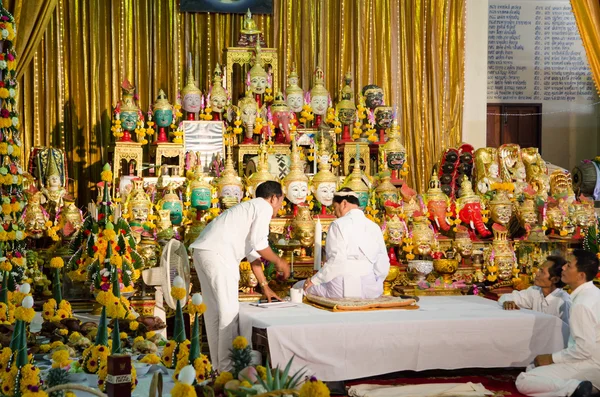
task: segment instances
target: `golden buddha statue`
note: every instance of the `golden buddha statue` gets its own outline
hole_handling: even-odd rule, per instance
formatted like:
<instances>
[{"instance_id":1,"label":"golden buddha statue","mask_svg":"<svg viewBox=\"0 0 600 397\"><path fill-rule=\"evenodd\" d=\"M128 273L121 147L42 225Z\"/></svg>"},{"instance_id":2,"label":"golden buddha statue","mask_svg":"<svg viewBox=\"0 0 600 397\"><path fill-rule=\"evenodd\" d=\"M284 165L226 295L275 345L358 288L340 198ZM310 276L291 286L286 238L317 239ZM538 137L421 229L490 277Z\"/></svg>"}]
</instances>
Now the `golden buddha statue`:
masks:
<instances>
[{"instance_id":1,"label":"golden buddha statue","mask_svg":"<svg viewBox=\"0 0 600 397\"><path fill-rule=\"evenodd\" d=\"M475 162L475 191L479 194L483 195L489 192L493 184L501 182L496 148L481 148L476 150L474 154Z\"/></svg>"},{"instance_id":2,"label":"golden buddha statue","mask_svg":"<svg viewBox=\"0 0 600 397\"><path fill-rule=\"evenodd\" d=\"M227 145L227 150L225 168L217 180L217 189L218 195L225 207L228 208L240 202L243 197L243 184L239 178L233 164L231 148L231 142L229 141Z\"/></svg>"},{"instance_id":3,"label":"golden buddha statue","mask_svg":"<svg viewBox=\"0 0 600 397\"><path fill-rule=\"evenodd\" d=\"M494 236L491 249L488 253L486 260L487 264L487 280L493 282L497 280L506 282L512 280L513 276L518 275L519 271L514 249L511 244L507 239L508 230L505 227L497 224L493 225L493 232Z\"/></svg>"},{"instance_id":4,"label":"golden buddha statue","mask_svg":"<svg viewBox=\"0 0 600 397\"><path fill-rule=\"evenodd\" d=\"M527 148L522 148L521 151L522 158L526 169L526 179L540 197L546 198L550 191L550 178L548 175L548 170L546 164L539 153L538 148L532 147Z\"/></svg>"},{"instance_id":5,"label":"golden buddha statue","mask_svg":"<svg viewBox=\"0 0 600 397\"><path fill-rule=\"evenodd\" d=\"M257 171L252 174L247 180L246 186L248 194L254 197L256 192L256 188L262 183L268 181L276 181L276 179L269 171L267 146L261 143L259 151L259 156L257 168Z\"/></svg>"},{"instance_id":6,"label":"golden buddha statue","mask_svg":"<svg viewBox=\"0 0 600 397\"><path fill-rule=\"evenodd\" d=\"M313 247L315 234L315 225L312 217L310 213L310 210L308 206L298 207L298 214L291 223L292 233L292 238L298 240L302 248L302 252L299 259L310 258L306 251L306 249Z\"/></svg>"},{"instance_id":7,"label":"golden buddha statue","mask_svg":"<svg viewBox=\"0 0 600 397\"><path fill-rule=\"evenodd\" d=\"M186 84L181 91L182 104L182 108L186 113L186 120L196 120L202 106L202 93L200 89L196 86L190 60L189 64L187 77Z\"/></svg>"},{"instance_id":8,"label":"golden buddha statue","mask_svg":"<svg viewBox=\"0 0 600 397\"><path fill-rule=\"evenodd\" d=\"M309 194L308 178L304 172L304 164L301 160L297 147L295 134L292 134L291 164L290 171L282 181L283 188L283 192L286 197L292 204L301 205L305 203L307 195Z\"/></svg>"},{"instance_id":9,"label":"golden buddha statue","mask_svg":"<svg viewBox=\"0 0 600 397\"><path fill-rule=\"evenodd\" d=\"M65 173L64 152L60 149L48 148L41 155L42 163L46 163L44 169L42 170L43 174L44 186L41 190L46 199L45 207L49 215L50 219L54 220L57 214L63 206L63 198L66 193L66 189L64 187L66 183Z\"/></svg>"},{"instance_id":10,"label":"golden buddha statue","mask_svg":"<svg viewBox=\"0 0 600 397\"><path fill-rule=\"evenodd\" d=\"M315 115L323 117L326 114L329 103L329 94L327 90L324 85L324 75L323 71L320 66L317 66L315 73L315 77L313 86L310 91L310 104ZM317 117L315 124L317 128L320 124L320 117Z\"/></svg>"},{"instance_id":11,"label":"golden buddha statue","mask_svg":"<svg viewBox=\"0 0 600 397\"><path fill-rule=\"evenodd\" d=\"M349 188L353 191L358 195L359 203L359 207L364 210L368 204L369 196L369 188L363 180L363 174L360 167L360 157L359 150L357 150L354 164L352 172L346 179L342 187Z\"/></svg>"},{"instance_id":12,"label":"golden buddha statue","mask_svg":"<svg viewBox=\"0 0 600 397\"><path fill-rule=\"evenodd\" d=\"M41 203L44 197L42 193L38 191L28 193L28 201L22 216L22 220L24 224L27 235L33 239L38 239L42 237L47 229L46 223L49 219L48 215L42 206Z\"/></svg>"},{"instance_id":13,"label":"golden buddha statue","mask_svg":"<svg viewBox=\"0 0 600 397\"><path fill-rule=\"evenodd\" d=\"M214 116L217 116L216 120L222 120L222 114L225 110L227 105L228 99L228 94L222 84L222 72L219 63L217 63L213 74L212 86L210 91L208 100ZM213 116L213 121L215 119Z\"/></svg>"},{"instance_id":14,"label":"golden buddha statue","mask_svg":"<svg viewBox=\"0 0 600 397\"><path fill-rule=\"evenodd\" d=\"M413 220L411 231L414 245L413 252L415 254L424 257L429 256L432 252L437 242L434 232L430 226L429 220L423 216L416 216Z\"/></svg>"},{"instance_id":15,"label":"golden buddha statue","mask_svg":"<svg viewBox=\"0 0 600 397\"><path fill-rule=\"evenodd\" d=\"M489 203L489 206L491 214L491 220L496 223L500 224L506 227L510 221L513 211L513 205L511 201L508 196L508 192L505 190L497 189L493 198Z\"/></svg>"},{"instance_id":16,"label":"golden buddha statue","mask_svg":"<svg viewBox=\"0 0 600 397\"><path fill-rule=\"evenodd\" d=\"M253 143L254 126L259 112L257 103L250 91L247 91L245 97L238 102L238 106L240 110L242 122L244 123L245 131L245 138L243 143Z\"/></svg>"},{"instance_id":17,"label":"golden buddha statue","mask_svg":"<svg viewBox=\"0 0 600 397\"><path fill-rule=\"evenodd\" d=\"M288 84L285 91L286 95L286 102L288 106L293 112L298 113L302 112L302 110L304 103L304 92L299 85L298 79L298 75L295 69L295 65L292 65L290 73L288 76Z\"/></svg>"},{"instance_id":18,"label":"golden buddha statue","mask_svg":"<svg viewBox=\"0 0 600 397\"><path fill-rule=\"evenodd\" d=\"M139 244L139 242L144 231L144 223L146 223L153 209L153 205L149 195L145 192L142 179L137 179L133 181L133 187L131 193L129 194L124 206L125 214L129 215L128 221L134 237Z\"/></svg>"},{"instance_id":19,"label":"golden buddha statue","mask_svg":"<svg viewBox=\"0 0 600 397\"><path fill-rule=\"evenodd\" d=\"M324 144L324 137L322 134L321 137L318 155L318 172L313 177L311 183L311 189L314 193L315 197L322 207L321 215L325 215L325 208L331 206L333 202L333 197L337 189L338 179L331 171L330 157Z\"/></svg>"},{"instance_id":20,"label":"golden buddha statue","mask_svg":"<svg viewBox=\"0 0 600 397\"><path fill-rule=\"evenodd\" d=\"M240 31L241 33L246 34L258 34L262 32L257 28L256 22L252 19L252 14L249 8L248 8L247 12L243 18L242 27Z\"/></svg>"}]
</instances>

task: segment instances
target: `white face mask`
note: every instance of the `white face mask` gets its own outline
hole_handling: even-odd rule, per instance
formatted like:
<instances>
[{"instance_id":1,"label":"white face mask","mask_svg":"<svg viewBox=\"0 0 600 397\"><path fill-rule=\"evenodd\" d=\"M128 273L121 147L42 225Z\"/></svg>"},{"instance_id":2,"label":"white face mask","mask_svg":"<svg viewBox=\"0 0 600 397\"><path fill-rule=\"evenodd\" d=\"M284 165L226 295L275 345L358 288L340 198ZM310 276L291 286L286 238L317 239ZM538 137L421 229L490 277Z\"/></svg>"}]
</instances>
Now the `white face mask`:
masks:
<instances>
[{"instance_id":1,"label":"white face mask","mask_svg":"<svg viewBox=\"0 0 600 397\"><path fill-rule=\"evenodd\" d=\"M219 96L214 96L216 97L211 97L211 107L214 112L216 112L221 113L223 110L227 102L227 98Z\"/></svg>"},{"instance_id":2,"label":"white face mask","mask_svg":"<svg viewBox=\"0 0 600 397\"><path fill-rule=\"evenodd\" d=\"M289 184L286 190L286 196L291 203L296 204L300 204L306 201L306 198L308 194L308 185L306 182L298 181L294 181Z\"/></svg>"},{"instance_id":3,"label":"white face mask","mask_svg":"<svg viewBox=\"0 0 600 397\"><path fill-rule=\"evenodd\" d=\"M320 203L325 206L329 206L332 205L333 201L334 194L336 190L336 182L323 182L318 185L315 194L315 196Z\"/></svg>"},{"instance_id":4,"label":"white face mask","mask_svg":"<svg viewBox=\"0 0 600 397\"><path fill-rule=\"evenodd\" d=\"M240 201L242 197L242 190L239 186L235 185L225 185L221 190L221 197L235 197Z\"/></svg>"},{"instance_id":5,"label":"white face mask","mask_svg":"<svg viewBox=\"0 0 600 397\"><path fill-rule=\"evenodd\" d=\"M304 103L302 94L298 93L299 94L289 94L287 97L286 102L289 108L294 112L301 112Z\"/></svg>"},{"instance_id":6,"label":"white face mask","mask_svg":"<svg viewBox=\"0 0 600 397\"><path fill-rule=\"evenodd\" d=\"M200 109L201 99L199 94L188 94L184 96L183 101L183 106L182 106L185 111L192 113L196 113L200 111Z\"/></svg>"},{"instance_id":7,"label":"white face mask","mask_svg":"<svg viewBox=\"0 0 600 397\"><path fill-rule=\"evenodd\" d=\"M314 96L311 100L311 106L315 114L319 115L323 115L326 113L327 109L328 101L328 97L324 96Z\"/></svg>"},{"instance_id":8,"label":"white face mask","mask_svg":"<svg viewBox=\"0 0 600 397\"><path fill-rule=\"evenodd\" d=\"M251 80L251 88L252 92L256 94L260 94L264 93L267 85L267 81L266 77L253 77Z\"/></svg>"},{"instance_id":9,"label":"white face mask","mask_svg":"<svg viewBox=\"0 0 600 397\"><path fill-rule=\"evenodd\" d=\"M241 117L243 122L247 125L254 125L257 116L257 112L256 107L254 105L243 108L242 111Z\"/></svg>"}]
</instances>

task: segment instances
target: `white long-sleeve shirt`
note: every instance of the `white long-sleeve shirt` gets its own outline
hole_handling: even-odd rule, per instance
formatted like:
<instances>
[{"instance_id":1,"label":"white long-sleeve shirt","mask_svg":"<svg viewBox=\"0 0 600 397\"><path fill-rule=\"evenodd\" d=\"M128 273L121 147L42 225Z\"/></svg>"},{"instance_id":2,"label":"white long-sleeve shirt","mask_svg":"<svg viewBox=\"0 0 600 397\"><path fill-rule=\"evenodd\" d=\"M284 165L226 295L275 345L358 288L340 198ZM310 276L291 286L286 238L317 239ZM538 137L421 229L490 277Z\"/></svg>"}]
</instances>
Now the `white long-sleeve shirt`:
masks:
<instances>
[{"instance_id":1,"label":"white long-sleeve shirt","mask_svg":"<svg viewBox=\"0 0 600 397\"><path fill-rule=\"evenodd\" d=\"M325 247L326 253L326 261L320 271L311 278L312 284L317 285L328 282L339 276L345 276L345 287L357 289L360 285L349 285L360 283L360 277L372 274L379 280L383 281L388 274L390 265L381 229L377 224L366 218L363 212L358 209L353 209L340 218L332 222L328 230Z\"/></svg>"},{"instance_id":2,"label":"white long-sleeve shirt","mask_svg":"<svg viewBox=\"0 0 600 397\"><path fill-rule=\"evenodd\" d=\"M583 284L576 288L571 294L572 304L570 314L570 337L566 348L558 352L553 353L552 356L554 363L571 363L588 360L592 360L598 365L600 365L600 290L591 281Z\"/></svg>"},{"instance_id":3,"label":"white long-sleeve shirt","mask_svg":"<svg viewBox=\"0 0 600 397\"><path fill-rule=\"evenodd\" d=\"M269 224L273 215L273 208L264 198L256 198L239 204L227 210L207 225L198 238L191 244L190 248L217 252L224 257L234 261L236 268L241 260L253 252L262 250L268 247Z\"/></svg>"},{"instance_id":4,"label":"white long-sleeve shirt","mask_svg":"<svg viewBox=\"0 0 600 397\"><path fill-rule=\"evenodd\" d=\"M560 318L567 324L569 323L569 313L571 305L571 298L567 292L558 287L547 296L544 296L541 287L533 286L521 291L513 291L512 293L502 295L498 301L499 306L503 306L504 302L511 301L517 304L518 308L528 309L556 316Z\"/></svg>"}]
</instances>

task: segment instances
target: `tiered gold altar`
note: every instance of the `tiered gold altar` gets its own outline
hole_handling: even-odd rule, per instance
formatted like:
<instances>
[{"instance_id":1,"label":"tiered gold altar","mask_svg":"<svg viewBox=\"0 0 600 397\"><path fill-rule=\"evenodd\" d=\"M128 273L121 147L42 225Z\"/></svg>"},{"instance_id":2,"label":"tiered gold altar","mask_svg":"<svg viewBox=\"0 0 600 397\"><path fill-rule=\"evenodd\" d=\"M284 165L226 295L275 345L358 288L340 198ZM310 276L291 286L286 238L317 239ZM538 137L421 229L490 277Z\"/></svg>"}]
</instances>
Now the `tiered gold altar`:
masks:
<instances>
[{"instance_id":1,"label":"tiered gold altar","mask_svg":"<svg viewBox=\"0 0 600 397\"><path fill-rule=\"evenodd\" d=\"M28 247L38 251L29 272L38 294L49 295L49 282L42 268L55 253L78 265L66 271L65 290L72 302L86 302L97 281L89 269L95 256L82 245L81 234L98 233L90 228L103 217L99 210L111 207L111 221L130 236L133 250L131 286L121 292L133 294L132 304L145 314L154 315L155 289L162 289L141 274L165 267L165 248L173 239L189 246L211 220L228 208L254 197L258 184L271 179L282 183L286 203L271 225L271 244L292 266L294 280L310 277L321 264L314 246L323 247L333 216L332 203L334 191L346 186L358 193L361 210L382 228L392 266L384 287L387 295L462 294L483 288L501 293L530 285L536 269L550 253L566 253L571 246L583 244L597 249L596 233L597 221L592 201L575 195L569 173L558 169L550 174L537 150L512 144L475 150L467 144L445 149L430 174L426 191L418 192L404 181L412 162L402 144L395 105L387 102L382 89L372 83L356 91L349 73L339 87L325 87L324 71L316 64L309 91L303 92L293 65L286 76L277 76L278 48L262 48L259 38L248 44L248 35L261 36L249 14L245 16L241 41L245 46L227 48L214 68L211 87L203 92L194 81L193 64L189 61L186 82L177 98L170 98L160 89L149 112L143 112L136 101L135 88L128 80L121 83L122 98L112 112L114 143L111 178L98 183L98 200L88 206L87 219L74 205L74 198L64 197L66 180L64 153L53 148L36 148L31 153L28 170L37 180L37 189L32 181L25 219ZM258 300L261 294L247 262L241 262L240 300ZM273 266L265 262L266 273L274 289L284 294L290 283L277 281ZM79 247L85 255L71 257Z\"/></svg>"}]
</instances>

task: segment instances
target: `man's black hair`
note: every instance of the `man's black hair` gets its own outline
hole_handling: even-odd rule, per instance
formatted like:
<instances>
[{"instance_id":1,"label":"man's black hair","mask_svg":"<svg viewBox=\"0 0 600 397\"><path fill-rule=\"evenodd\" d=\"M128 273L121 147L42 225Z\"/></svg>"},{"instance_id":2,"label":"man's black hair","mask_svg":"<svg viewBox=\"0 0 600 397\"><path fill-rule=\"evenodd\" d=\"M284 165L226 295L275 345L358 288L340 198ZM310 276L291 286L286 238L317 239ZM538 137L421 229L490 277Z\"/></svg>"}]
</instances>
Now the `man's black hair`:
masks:
<instances>
[{"instance_id":1,"label":"man's black hair","mask_svg":"<svg viewBox=\"0 0 600 397\"><path fill-rule=\"evenodd\" d=\"M562 269L567 262L563 257L559 256L547 256L546 260L552 262L552 265L548 267L548 270L550 278L557 277L558 281L554 282L555 286L558 288L562 288L566 285L561 281Z\"/></svg>"},{"instance_id":2,"label":"man's black hair","mask_svg":"<svg viewBox=\"0 0 600 397\"><path fill-rule=\"evenodd\" d=\"M596 276L598 272L599 268L599 262L597 256L593 253L589 251L578 249L573 250L573 255L577 259L576 264L578 272L584 272L586 276L586 281L592 281Z\"/></svg>"},{"instance_id":3,"label":"man's black hair","mask_svg":"<svg viewBox=\"0 0 600 397\"><path fill-rule=\"evenodd\" d=\"M351 204L357 205L358 206L359 205L359 201L357 197L351 196L350 195L344 196L338 196L334 195L333 199L333 203L337 203L340 204L344 201L346 201ZM353 192L353 190L349 188L343 188L338 191L342 192Z\"/></svg>"},{"instance_id":4,"label":"man's black hair","mask_svg":"<svg viewBox=\"0 0 600 397\"><path fill-rule=\"evenodd\" d=\"M275 181L267 181L262 183L257 187L256 192L256 197L259 198L270 199L272 196L281 197L283 194L282 188L280 183Z\"/></svg>"}]
</instances>

